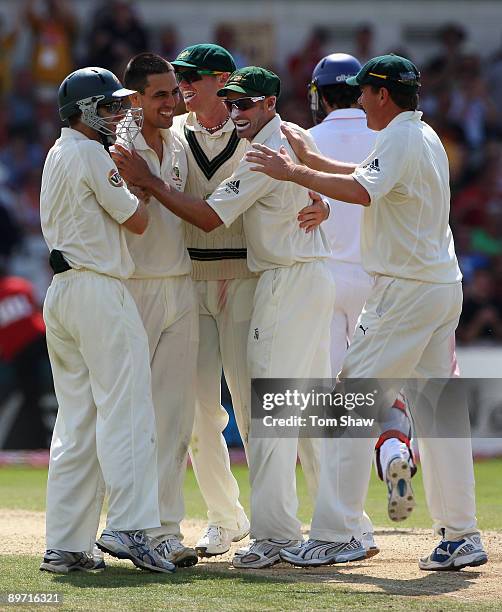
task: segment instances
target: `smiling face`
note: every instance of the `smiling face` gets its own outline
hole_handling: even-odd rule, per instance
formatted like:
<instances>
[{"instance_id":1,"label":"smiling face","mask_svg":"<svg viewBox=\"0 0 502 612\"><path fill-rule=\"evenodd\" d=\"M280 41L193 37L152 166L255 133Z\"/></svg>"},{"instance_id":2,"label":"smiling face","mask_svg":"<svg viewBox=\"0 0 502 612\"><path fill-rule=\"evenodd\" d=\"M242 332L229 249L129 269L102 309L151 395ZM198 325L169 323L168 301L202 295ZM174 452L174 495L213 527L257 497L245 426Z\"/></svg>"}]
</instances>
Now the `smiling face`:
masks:
<instances>
[{"instance_id":1,"label":"smiling face","mask_svg":"<svg viewBox=\"0 0 502 612\"><path fill-rule=\"evenodd\" d=\"M276 100L275 96L269 96L262 100L255 102L251 108L247 110L241 110L232 105L230 116L235 126L238 138L252 140L261 130L275 115L275 104ZM244 94L231 91L228 92L226 99L228 102L250 96Z\"/></svg>"},{"instance_id":2,"label":"smiling face","mask_svg":"<svg viewBox=\"0 0 502 612\"><path fill-rule=\"evenodd\" d=\"M149 128L166 129L172 126L175 109L179 101L180 91L173 70L165 73L149 75L147 78L147 85L142 93L134 94L134 104L143 107L144 123L144 127Z\"/></svg>"},{"instance_id":3,"label":"smiling face","mask_svg":"<svg viewBox=\"0 0 502 612\"><path fill-rule=\"evenodd\" d=\"M203 74L199 80L190 83L182 79L179 86L187 111L196 113L203 112L207 107L209 101L215 102L220 101L216 95L217 91L224 85L227 75L225 72L224 75L207 75Z\"/></svg>"},{"instance_id":4,"label":"smiling face","mask_svg":"<svg viewBox=\"0 0 502 612\"><path fill-rule=\"evenodd\" d=\"M366 113L367 123L368 128L378 131L384 129L394 115L399 114L393 111L398 108L393 104L388 90L384 87L376 88L370 85L363 85L361 88L361 95L358 100L358 102Z\"/></svg>"}]
</instances>

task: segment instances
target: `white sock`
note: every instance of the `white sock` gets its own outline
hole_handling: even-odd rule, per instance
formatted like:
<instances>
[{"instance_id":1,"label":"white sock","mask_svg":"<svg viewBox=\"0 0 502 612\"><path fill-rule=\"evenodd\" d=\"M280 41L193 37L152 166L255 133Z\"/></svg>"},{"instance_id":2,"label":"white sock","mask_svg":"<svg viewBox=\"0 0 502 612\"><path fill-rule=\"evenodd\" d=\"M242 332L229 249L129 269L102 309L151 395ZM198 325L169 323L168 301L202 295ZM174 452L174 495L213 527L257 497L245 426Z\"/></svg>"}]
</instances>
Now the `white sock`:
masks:
<instances>
[{"instance_id":1,"label":"white sock","mask_svg":"<svg viewBox=\"0 0 502 612\"><path fill-rule=\"evenodd\" d=\"M401 442L398 438L390 438L384 442L380 448L380 461L382 472L384 479L387 472L387 468L391 460L397 457L401 458L409 462L410 457L408 448L405 443Z\"/></svg>"}]
</instances>

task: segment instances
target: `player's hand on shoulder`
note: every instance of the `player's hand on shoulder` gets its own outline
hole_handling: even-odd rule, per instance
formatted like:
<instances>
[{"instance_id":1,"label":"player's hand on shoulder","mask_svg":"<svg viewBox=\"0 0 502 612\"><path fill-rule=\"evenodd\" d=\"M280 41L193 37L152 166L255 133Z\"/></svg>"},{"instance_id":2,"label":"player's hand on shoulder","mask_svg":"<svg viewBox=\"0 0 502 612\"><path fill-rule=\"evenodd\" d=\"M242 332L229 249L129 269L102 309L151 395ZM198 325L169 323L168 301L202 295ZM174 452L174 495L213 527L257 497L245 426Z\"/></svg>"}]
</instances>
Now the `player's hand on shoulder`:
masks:
<instances>
[{"instance_id":1,"label":"player's hand on shoulder","mask_svg":"<svg viewBox=\"0 0 502 612\"><path fill-rule=\"evenodd\" d=\"M136 151L127 149L119 144L115 144L111 153L112 158L117 166L120 174L128 184L133 184L142 187L146 187L149 179L153 176L146 162Z\"/></svg>"},{"instance_id":2,"label":"player's hand on shoulder","mask_svg":"<svg viewBox=\"0 0 502 612\"><path fill-rule=\"evenodd\" d=\"M308 191L312 201L310 205L300 210L297 217L299 223L299 227L303 229L308 233L312 231L328 218L330 211L329 206L322 196L316 192L312 191Z\"/></svg>"},{"instance_id":3,"label":"player's hand on shoulder","mask_svg":"<svg viewBox=\"0 0 502 612\"><path fill-rule=\"evenodd\" d=\"M290 180L293 170L295 164L287 152L284 146L280 147L278 152L264 145L257 143L252 143L253 148L246 153L245 157L246 161L256 165L251 166L249 170L261 172L275 179L285 181Z\"/></svg>"},{"instance_id":4,"label":"player's hand on shoulder","mask_svg":"<svg viewBox=\"0 0 502 612\"><path fill-rule=\"evenodd\" d=\"M287 122L283 122L281 125L281 130L286 137L296 156L298 157L299 161L308 165L308 161L311 154L313 152L309 147L303 130L294 124Z\"/></svg>"}]
</instances>

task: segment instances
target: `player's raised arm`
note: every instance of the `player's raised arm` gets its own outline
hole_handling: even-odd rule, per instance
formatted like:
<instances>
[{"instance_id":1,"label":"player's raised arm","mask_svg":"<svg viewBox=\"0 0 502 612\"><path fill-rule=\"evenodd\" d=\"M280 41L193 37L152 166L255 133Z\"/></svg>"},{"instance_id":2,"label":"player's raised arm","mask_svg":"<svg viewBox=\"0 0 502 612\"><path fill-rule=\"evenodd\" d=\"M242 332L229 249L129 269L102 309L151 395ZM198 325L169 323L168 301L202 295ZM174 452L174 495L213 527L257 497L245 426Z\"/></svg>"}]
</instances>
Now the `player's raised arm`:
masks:
<instances>
[{"instance_id":1,"label":"player's raised arm","mask_svg":"<svg viewBox=\"0 0 502 612\"><path fill-rule=\"evenodd\" d=\"M351 174L356 167L356 164L338 161L324 156L319 152L312 138L312 146L309 146L305 139L305 135L309 132L302 131L287 122L283 122L281 129L299 160L313 170L335 174Z\"/></svg>"},{"instance_id":2,"label":"player's raised arm","mask_svg":"<svg viewBox=\"0 0 502 612\"><path fill-rule=\"evenodd\" d=\"M368 206L370 202L369 192L356 181L352 175L332 174L317 171L300 164L295 164L283 146L278 152L263 145L255 143L252 150L246 154L246 160L254 164L250 170L264 173L278 180L290 181L332 198L346 202Z\"/></svg>"}]
</instances>

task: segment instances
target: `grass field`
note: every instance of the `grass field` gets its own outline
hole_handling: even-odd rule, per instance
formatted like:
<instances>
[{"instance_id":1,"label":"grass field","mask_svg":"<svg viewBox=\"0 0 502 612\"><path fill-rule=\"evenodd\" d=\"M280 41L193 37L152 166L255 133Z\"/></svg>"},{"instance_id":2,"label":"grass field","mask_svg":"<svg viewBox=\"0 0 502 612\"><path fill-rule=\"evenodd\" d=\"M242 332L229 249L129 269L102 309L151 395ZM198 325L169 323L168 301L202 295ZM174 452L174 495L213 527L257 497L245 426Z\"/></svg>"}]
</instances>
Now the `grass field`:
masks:
<instances>
[{"instance_id":1,"label":"grass field","mask_svg":"<svg viewBox=\"0 0 502 612\"><path fill-rule=\"evenodd\" d=\"M420 476L414 480L418 506L407 523L394 524L386 516L386 497L383 484L372 478L366 509L377 528L377 540L383 552L373 559L348 565L304 571L281 565L266 571L240 572L229 567L230 556L215 559L167 576L144 573L123 562L112 562L104 574L57 576L38 571L43 530L42 512L44 508L46 469L0 468L0 514L5 516L3 537L16 530L16 517L37 521L42 531L31 554L15 554L15 546L0 550L0 594L10 592L58 592L63 594L64 602L60 610L301 610L379 610L383 609L440 610L500 609L502 590L497 592L497 576L488 585L487 578L494 572L491 564L479 569L445 574L419 572L416 565L417 553L429 553L429 548L422 549L424 537L430 543L435 542L423 529L430 528ZM502 459L476 463L478 517L481 529L490 531L489 538L498 543L502 525ZM188 470L186 484L186 503L192 539L204 524L205 509L192 472ZM313 507L308 501L303 475L298 471L298 483L301 521L307 524ZM241 487L241 502L249 508L249 490L246 467L236 465L233 469ZM0 604L0 611L14 608ZM40 608L23 605L23 610Z\"/></svg>"}]
</instances>

